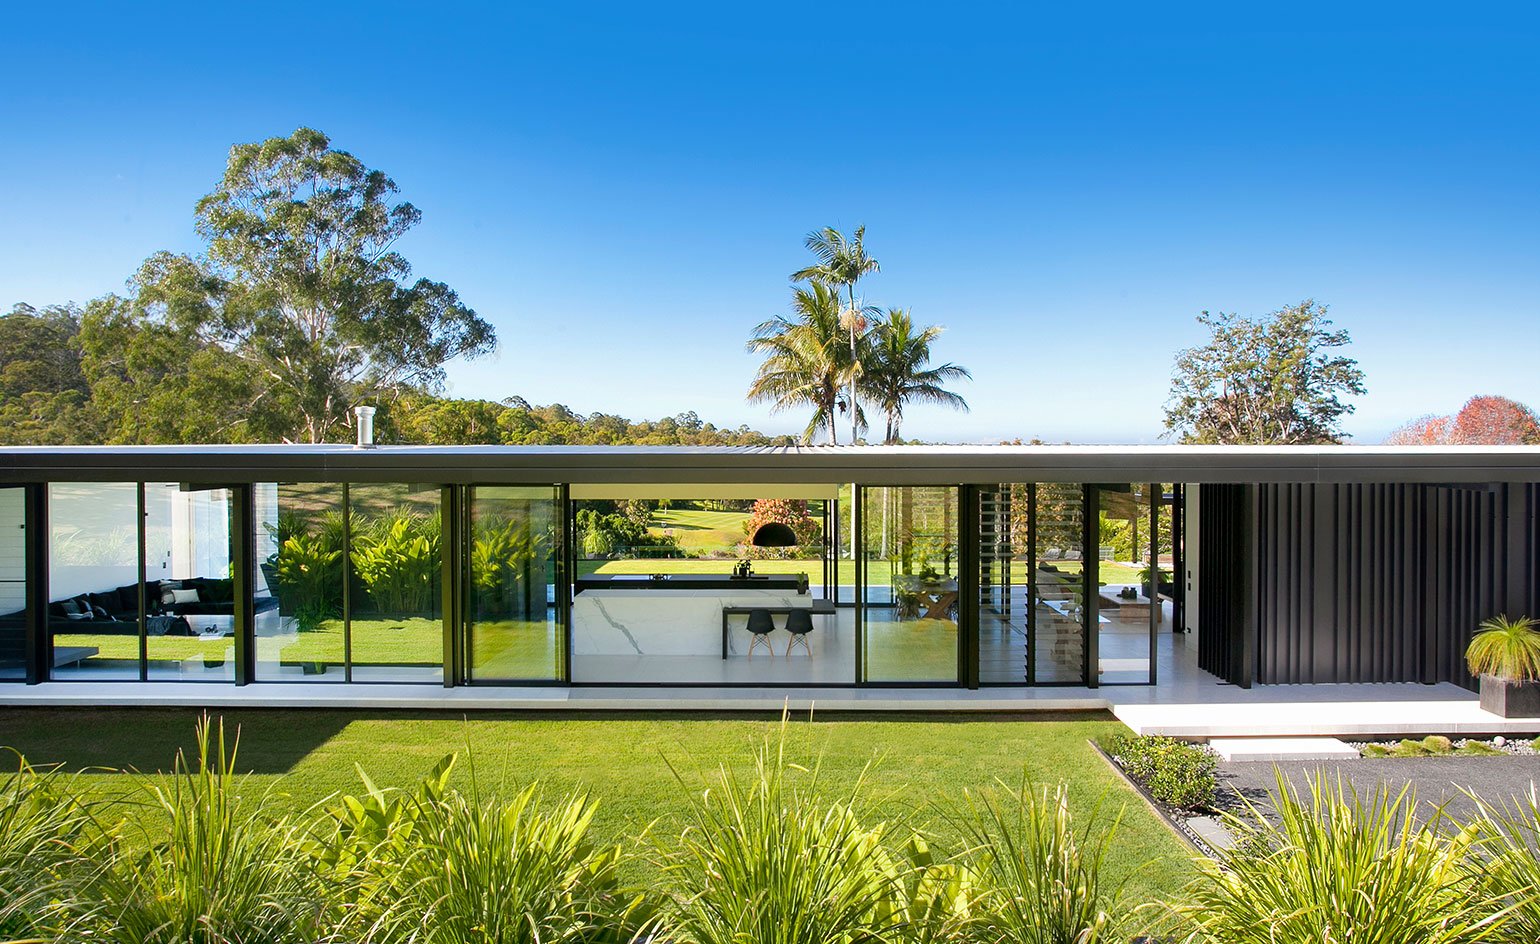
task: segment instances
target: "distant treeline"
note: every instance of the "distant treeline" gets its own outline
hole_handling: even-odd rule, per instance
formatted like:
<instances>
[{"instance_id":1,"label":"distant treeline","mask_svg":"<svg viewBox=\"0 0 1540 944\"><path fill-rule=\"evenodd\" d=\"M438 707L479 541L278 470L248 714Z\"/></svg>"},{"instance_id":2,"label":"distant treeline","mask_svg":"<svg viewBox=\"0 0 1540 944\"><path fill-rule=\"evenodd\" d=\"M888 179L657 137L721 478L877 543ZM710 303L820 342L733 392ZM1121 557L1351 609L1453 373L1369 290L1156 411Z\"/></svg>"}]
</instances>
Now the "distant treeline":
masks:
<instances>
[{"instance_id":1,"label":"distant treeline","mask_svg":"<svg viewBox=\"0 0 1540 944\"><path fill-rule=\"evenodd\" d=\"M285 429L293 429L293 408L279 395L264 395L263 377L227 351L130 314L114 299L103 299L86 306L62 305L39 309L19 304L0 318L0 445L243 443L282 441ZM377 402L377 442L415 444L772 445L793 443L793 436L771 436L747 427L719 428L691 412L648 422L600 413L581 415L562 404L532 405L517 396L504 401L454 399L410 389ZM340 426L328 438L346 442L352 431Z\"/></svg>"}]
</instances>

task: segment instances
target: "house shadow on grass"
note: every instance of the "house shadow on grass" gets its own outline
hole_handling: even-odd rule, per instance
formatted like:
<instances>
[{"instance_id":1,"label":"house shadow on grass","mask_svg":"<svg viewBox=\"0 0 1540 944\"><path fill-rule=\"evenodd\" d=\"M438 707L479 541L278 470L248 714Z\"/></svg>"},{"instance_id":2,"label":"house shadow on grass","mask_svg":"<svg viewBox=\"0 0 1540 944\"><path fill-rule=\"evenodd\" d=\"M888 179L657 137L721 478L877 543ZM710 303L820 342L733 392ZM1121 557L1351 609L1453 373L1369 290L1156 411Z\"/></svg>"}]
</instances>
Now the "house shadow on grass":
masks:
<instances>
[{"instance_id":1,"label":"house shadow on grass","mask_svg":"<svg viewBox=\"0 0 1540 944\"><path fill-rule=\"evenodd\" d=\"M18 751L34 767L61 765L66 770L89 770L94 773L170 771L179 750L196 756L195 728L206 709L186 707L20 708L0 708L0 747ZM379 710L304 708L261 709L225 708L206 710L211 720L223 719L228 749L239 738L236 769L241 773L286 774L355 721L401 721L542 722L647 721L697 723L744 721L774 724L780 720L780 711L619 711ZM1103 711L1051 712L814 712L791 710L786 719L793 726L856 722L877 724L1054 723L1113 722L1112 715ZM8 752L0 755L0 773L15 769L17 758ZM381 743L379 750L390 751L390 743Z\"/></svg>"},{"instance_id":2,"label":"house shadow on grass","mask_svg":"<svg viewBox=\"0 0 1540 944\"><path fill-rule=\"evenodd\" d=\"M0 710L0 748L8 749L0 758L0 773L16 769L16 750L35 768L58 765L69 771L88 769L94 773L170 771L179 749L194 759L197 753L195 729L206 710L194 708L11 708ZM240 773L285 774L308 755L340 732L357 715L347 712L316 710L207 709L211 722L223 719L227 750L239 740L236 767Z\"/></svg>"}]
</instances>

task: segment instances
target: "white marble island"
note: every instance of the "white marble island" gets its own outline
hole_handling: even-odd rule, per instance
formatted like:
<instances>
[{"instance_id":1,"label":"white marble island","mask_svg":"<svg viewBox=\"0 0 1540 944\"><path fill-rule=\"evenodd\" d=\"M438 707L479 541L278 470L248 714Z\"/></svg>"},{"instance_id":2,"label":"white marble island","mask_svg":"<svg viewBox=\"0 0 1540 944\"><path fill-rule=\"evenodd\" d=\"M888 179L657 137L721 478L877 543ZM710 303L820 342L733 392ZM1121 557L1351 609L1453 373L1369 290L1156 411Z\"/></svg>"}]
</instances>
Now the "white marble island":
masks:
<instances>
[{"instance_id":1,"label":"white marble island","mask_svg":"<svg viewBox=\"0 0 1540 944\"><path fill-rule=\"evenodd\" d=\"M660 579L645 575L597 575L578 579L571 612L573 656L720 656L722 651L722 615L724 607L812 607L813 601L802 575L759 575L746 578L703 575L665 575ZM738 653L740 631L728 635L728 654ZM784 617L777 617L777 625L784 624Z\"/></svg>"}]
</instances>

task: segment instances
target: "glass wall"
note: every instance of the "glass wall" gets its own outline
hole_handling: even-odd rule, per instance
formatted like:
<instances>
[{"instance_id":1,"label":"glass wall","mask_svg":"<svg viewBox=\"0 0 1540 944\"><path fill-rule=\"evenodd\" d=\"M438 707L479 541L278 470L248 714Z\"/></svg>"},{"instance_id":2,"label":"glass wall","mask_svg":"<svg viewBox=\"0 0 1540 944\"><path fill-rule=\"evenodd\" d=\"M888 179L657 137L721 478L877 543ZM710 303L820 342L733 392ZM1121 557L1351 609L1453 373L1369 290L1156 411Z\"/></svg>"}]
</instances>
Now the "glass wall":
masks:
<instances>
[{"instance_id":1,"label":"glass wall","mask_svg":"<svg viewBox=\"0 0 1540 944\"><path fill-rule=\"evenodd\" d=\"M1083 526L1083 486L1073 483L1006 483L979 487L978 631L980 684L1081 684L1084 679L1085 624L1084 575L1086 563Z\"/></svg>"},{"instance_id":2,"label":"glass wall","mask_svg":"<svg viewBox=\"0 0 1540 944\"><path fill-rule=\"evenodd\" d=\"M342 484L266 483L253 486L257 572L255 576L255 678L259 681L298 680L310 682L342 682L346 680L346 633L343 608L344 600L346 521Z\"/></svg>"},{"instance_id":3,"label":"glass wall","mask_svg":"<svg viewBox=\"0 0 1540 944\"><path fill-rule=\"evenodd\" d=\"M143 557L147 591L145 627L146 677L151 680L181 679L211 681L233 681L235 677L235 601L231 536L232 494L227 488L195 489L172 483L145 483L144 488L144 540Z\"/></svg>"},{"instance_id":4,"label":"glass wall","mask_svg":"<svg viewBox=\"0 0 1540 944\"><path fill-rule=\"evenodd\" d=\"M1035 684L1080 683L1084 680L1086 619L1089 615L1085 597L1084 574L1087 558L1098 552L1084 546L1084 487L1075 483L1041 483L1031 487L1034 495L1025 519L1018 519L1018 534L1025 533L1031 564L1030 589L1032 604L1031 682Z\"/></svg>"},{"instance_id":5,"label":"glass wall","mask_svg":"<svg viewBox=\"0 0 1540 944\"><path fill-rule=\"evenodd\" d=\"M51 483L48 487L49 550L47 619L52 651L52 677L57 679L136 680L140 677L139 489L136 483ZM145 589L158 600L159 585Z\"/></svg>"},{"instance_id":6,"label":"glass wall","mask_svg":"<svg viewBox=\"0 0 1540 944\"><path fill-rule=\"evenodd\" d=\"M351 662L350 678L355 681L425 682L443 680L444 626L442 609L443 529L440 486L388 483L384 484L356 484L349 486L348 515L351 564L348 625Z\"/></svg>"},{"instance_id":7,"label":"glass wall","mask_svg":"<svg viewBox=\"0 0 1540 944\"><path fill-rule=\"evenodd\" d=\"M27 621L25 609L27 600L26 552L27 525L24 488L17 487L0 487L0 680L18 680L26 678L25 666Z\"/></svg>"},{"instance_id":8,"label":"glass wall","mask_svg":"<svg viewBox=\"0 0 1540 944\"><path fill-rule=\"evenodd\" d=\"M958 490L953 487L878 487L860 488L862 545L859 589L862 608L862 641L861 678L867 682L956 683L959 678Z\"/></svg>"},{"instance_id":9,"label":"glass wall","mask_svg":"<svg viewBox=\"0 0 1540 944\"><path fill-rule=\"evenodd\" d=\"M1097 487L1100 537L1099 566L1098 672L1101 684L1145 684L1150 680L1153 630L1163 615L1158 588L1151 586L1150 575L1158 570L1151 554L1152 539L1159 529L1151 514L1152 506L1159 508L1159 486L1139 483L1127 485Z\"/></svg>"},{"instance_id":10,"label":"glass wall","mask_svg":"<svg viewBox=\"0 0 1540 944\"><path fill-rule=\"evenodd\" d=\"M555 680L563 676L564 647L556 604L556 587L563 555L558 490L553 487L474 487L470 490L469 605L467 609L468 675L472 681Z\"/></svg>"}]
</instances>

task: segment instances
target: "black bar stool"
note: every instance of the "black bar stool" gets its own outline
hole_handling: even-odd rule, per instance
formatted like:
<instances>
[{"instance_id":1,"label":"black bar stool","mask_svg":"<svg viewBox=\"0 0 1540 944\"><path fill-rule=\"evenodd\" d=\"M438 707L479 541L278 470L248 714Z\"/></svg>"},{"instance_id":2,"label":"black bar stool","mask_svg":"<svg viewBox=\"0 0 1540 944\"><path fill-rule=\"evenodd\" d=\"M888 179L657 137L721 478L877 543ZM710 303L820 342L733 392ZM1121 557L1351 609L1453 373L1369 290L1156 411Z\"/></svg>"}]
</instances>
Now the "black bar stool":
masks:
<instances>
[{"instance_id":1,"label":"black bar stool","mask_svg":"<svg viewBox=\"0 0 1540 944\"><path fill-rule=\"evenodd\" d=\"M788 657L795 646L800 644L811 658L811 652L807 637L814 627L810 612L802 607L790 611L787 617L786 629L792 635L785 652Z\"/></svg>"},{"instance_id":2,"label":"black bar stool","mask_svg":"<svg viewBox=\"0 0 1540 944\"><path fill-rule=\"evenodd\" d=\"M756 646L762 644L773 657L773 648L767 636L776 629L773 618L769 611L763 608L751 609L748 615L747 629L753 635L746 654L751 656Z\"/></svg>"}]
</instances>

